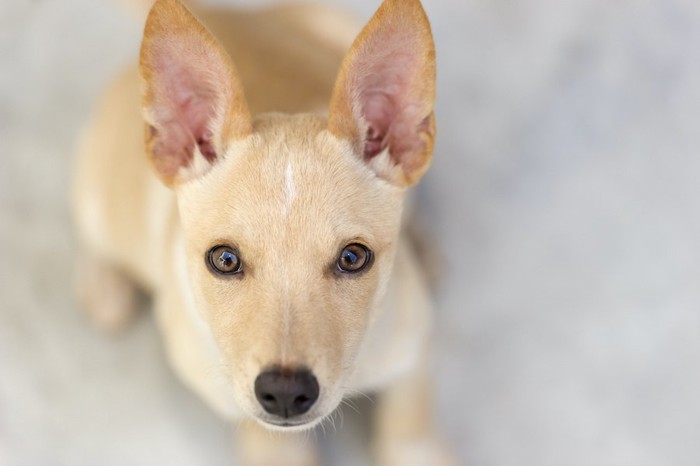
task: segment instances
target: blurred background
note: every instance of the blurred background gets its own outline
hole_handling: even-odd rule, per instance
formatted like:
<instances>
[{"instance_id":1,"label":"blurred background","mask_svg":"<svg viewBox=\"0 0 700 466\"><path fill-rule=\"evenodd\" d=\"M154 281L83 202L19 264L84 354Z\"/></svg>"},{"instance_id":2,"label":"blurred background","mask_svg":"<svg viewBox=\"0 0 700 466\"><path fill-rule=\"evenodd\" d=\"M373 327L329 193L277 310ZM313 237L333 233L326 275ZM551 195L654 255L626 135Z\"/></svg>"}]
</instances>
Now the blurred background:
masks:
<instances>
[{"instance_id":1,"label":"blurred background","mask_svg":"<svg viewBox=\"0 0 700 466\"><path fill-rule=\"evenodd\" d=\"M700 3L693 0L424 0L435 31L439 61L438 142L434 167L420 188L419 202L443 254L442 281L436 296L438 311L435 369L441 425L463 464L478 466L679 466L700 464L700 51ZM110 340L93 331L79 312L73 297L72 265L76 248L69 220L67 193L76 138L103 86L137 54L141 21L115 0L0 0L0 465L223 465L231 463L230 429L179 383L167 366L150 314L123 336ZM355 11L364 21L378 5L380 0L321 0ZM367 464L361 456L347 453L344 464ZM234 5L259 5L273 2L230 0Z\"/></svg>"}]
</instances>

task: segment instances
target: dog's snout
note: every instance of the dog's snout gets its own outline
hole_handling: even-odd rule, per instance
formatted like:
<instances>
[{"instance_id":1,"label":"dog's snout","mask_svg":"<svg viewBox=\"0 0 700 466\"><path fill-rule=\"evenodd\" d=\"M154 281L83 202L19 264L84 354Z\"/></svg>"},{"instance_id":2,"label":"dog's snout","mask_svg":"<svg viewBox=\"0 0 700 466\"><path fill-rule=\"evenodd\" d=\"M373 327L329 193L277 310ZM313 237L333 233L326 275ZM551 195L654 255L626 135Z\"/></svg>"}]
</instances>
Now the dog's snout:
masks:
<instances>
[{"instance_id":1,"label":"dog's snout","mask_svg":"<svg viewBox=\"0 0 700 466\"><path fill-rule=\"evenodd\" d=\"M266 412L285 418L291 418L306 413L318 399L319 393L319 386L315 376L309 370L286 371L279 369L272 369L262 373L255 379L255 393L259 402Z\"/></svg>"}]
</instances>

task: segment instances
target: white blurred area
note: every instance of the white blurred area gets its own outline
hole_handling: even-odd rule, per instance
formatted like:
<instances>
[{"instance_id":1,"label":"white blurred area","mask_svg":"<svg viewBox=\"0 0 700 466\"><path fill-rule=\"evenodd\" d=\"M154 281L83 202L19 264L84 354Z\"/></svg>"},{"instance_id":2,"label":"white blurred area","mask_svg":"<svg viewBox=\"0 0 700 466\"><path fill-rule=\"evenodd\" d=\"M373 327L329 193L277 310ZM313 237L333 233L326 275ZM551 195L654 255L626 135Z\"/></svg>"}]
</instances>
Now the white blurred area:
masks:
<instances>
[{"instance_id":1,"label":"white blurred area","mask_svg":"<svg viewBox=\"0 0 700 466\"><path fill-rule=\"evenodd\" d=\"M435 371L441 423L463 464L478 466L697 466L700 462L700 2L689 0L423 0L433 23L439 58L438 144L433 169L420 190L420 203L445 260L437 300L439 307ZM120 67L136 56L141 25L114 0L0 0L0 465L230 465L231 431L182 386L169 370L149 315L122 337L111 341L92 331L78 311L72 293L71 269L75 248L66 203L74 141L103 86ZM367 19L380 0L325 0L354 10ZM365 464L361 456L345 454L344 464ZM269 1L230 1L255 6Z\"/></svg>"}]
</instances>

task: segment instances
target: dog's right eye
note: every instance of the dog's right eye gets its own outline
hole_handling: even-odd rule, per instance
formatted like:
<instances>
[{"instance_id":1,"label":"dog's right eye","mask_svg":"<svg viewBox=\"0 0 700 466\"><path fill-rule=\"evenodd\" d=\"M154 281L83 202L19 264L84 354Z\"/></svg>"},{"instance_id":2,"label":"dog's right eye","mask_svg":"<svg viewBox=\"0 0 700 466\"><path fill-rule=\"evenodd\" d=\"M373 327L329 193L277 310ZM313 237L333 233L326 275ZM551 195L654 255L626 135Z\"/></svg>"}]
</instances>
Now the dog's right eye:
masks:
<instances>
[{"instance_id":1,"label":"dog's right eye","mask_svg":"<svg viewBox=\"0 0 700 466\"><path fill-rule=\"evenodd\" d=\"M207 252L207 261L211 270L218 274L225 275L231 275L241 273L243 269L242 262L236 249L229 246L216 246Z\"/></svg>"}]
</instances>

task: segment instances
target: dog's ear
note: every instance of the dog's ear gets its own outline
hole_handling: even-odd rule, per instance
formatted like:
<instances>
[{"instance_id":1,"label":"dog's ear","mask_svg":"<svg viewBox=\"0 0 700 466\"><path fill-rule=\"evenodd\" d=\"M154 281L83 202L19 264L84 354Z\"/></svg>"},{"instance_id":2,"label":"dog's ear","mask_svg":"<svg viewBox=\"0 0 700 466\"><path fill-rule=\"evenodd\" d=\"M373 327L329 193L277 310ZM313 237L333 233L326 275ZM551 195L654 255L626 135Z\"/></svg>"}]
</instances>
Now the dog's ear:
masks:
<instances>
[{"instance_id":1,"label":"dog's ear","mask_svg":"<svg viewBox=\"0 0 700 466\"><path fill-rule=\"evenodd\" d=\"M433 108L435 97L435 53L430 24L419 0L385 0L378 10L355 41L345 58L333 93L329 114L329 131L337 137L351 141L355 150L379 176L399 186L409 186L415 184L428 168L432 155L435 133Z\"/></svg>"},{"instance_id":2,"label":"dog's ear","mask_svg":"<svg viewBox=\"0 0 700 466\"><path fill-rule=\"evenodd\" d=\"M195 17L177 0L157 0L151 10L146 23L140 58L140 71L143 83L142 94L143 113L146 121L146 151L161 179L170 187L203 174L225 153L229 142L246 137L252 130L251 116L236 71L226 51Z\"/></svg>"}]
</instances>

